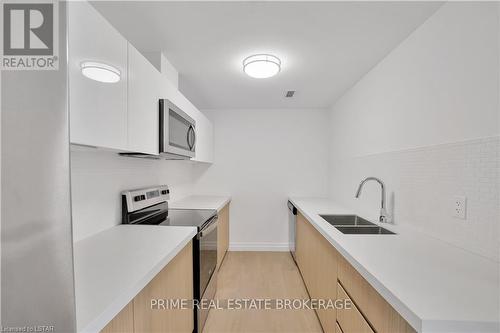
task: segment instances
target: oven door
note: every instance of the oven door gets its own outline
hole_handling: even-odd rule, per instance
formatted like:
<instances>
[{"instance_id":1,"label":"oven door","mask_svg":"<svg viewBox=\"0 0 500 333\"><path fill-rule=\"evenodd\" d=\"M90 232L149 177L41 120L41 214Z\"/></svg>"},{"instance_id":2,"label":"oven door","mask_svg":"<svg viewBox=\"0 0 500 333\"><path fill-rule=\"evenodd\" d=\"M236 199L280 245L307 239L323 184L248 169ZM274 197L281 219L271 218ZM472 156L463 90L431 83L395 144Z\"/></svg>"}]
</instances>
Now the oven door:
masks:
<instances>
[{"instance_id":1,"label":"oven door","mask_svg":"<svg viewBox=\"0 0 500 333\"><path fill-rule=\"evenodd\" d=\"M160 144L159 148L160 154L181 158L189 158L195 156L195 148L196 140L195 121L184 112L168 100L160 100Z\"/></svg>"},{"instance_id":2,"label":"oven door","mask_svg":"<svg viewBox=\"0 0 500 333\"><path fill-rule=\"evenodd\" d=\"M216 215L207 225L205 228L200 231L198 235L199 247L199 261L200 265L199 278L199 295L201 295L201 299L204 299L208 301L216 299L215 298L217 279L216 269L217 265L217 228L218 224L217 217ZM206 320L208 315L208 309L200 309L197 314L198 332L202 332Z\"/></svg>"}]
</instances>

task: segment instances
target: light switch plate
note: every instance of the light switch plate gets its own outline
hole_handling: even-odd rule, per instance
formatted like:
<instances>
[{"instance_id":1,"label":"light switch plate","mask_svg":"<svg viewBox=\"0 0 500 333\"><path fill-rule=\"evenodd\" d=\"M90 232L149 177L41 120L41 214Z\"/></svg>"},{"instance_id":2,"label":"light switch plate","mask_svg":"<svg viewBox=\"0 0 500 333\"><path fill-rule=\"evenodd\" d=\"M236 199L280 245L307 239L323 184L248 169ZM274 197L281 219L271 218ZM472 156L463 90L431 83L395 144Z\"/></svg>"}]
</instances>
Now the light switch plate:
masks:
<instances>
[{"instance_id":1,"label":"light switch plate","mask_svg":"<svg viewBox=\"0 0 500 333\"><path fill-rule=\"evenodd\" d=\"M453 200L453 217L461 219L466 219L467 203L467 198L464 196L455 196Z\"/></svg>"}]
</instances>

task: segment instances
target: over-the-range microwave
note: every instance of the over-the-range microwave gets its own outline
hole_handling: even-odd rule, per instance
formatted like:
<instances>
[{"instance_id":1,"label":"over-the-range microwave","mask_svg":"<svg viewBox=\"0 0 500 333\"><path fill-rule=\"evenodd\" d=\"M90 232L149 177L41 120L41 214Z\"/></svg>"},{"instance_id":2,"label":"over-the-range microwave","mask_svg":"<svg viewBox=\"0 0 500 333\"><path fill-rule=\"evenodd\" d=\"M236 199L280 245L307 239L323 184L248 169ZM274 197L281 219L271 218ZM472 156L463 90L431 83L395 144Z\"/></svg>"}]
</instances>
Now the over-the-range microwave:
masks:
<instances>
[{"instance_id":1,"label":"over-the-range microwave","mask_svg":"<svg viewBox=\"0 0 500 333\"><path fill-rule=\"evenodd\" d=\"M159 156L135 152L119 153L123 156L156 159L189 159L195 156L196 142L196 122L192 118L173 103L167 99L159 99Z\"/></svg>"},{"instance_id":2,"label":"over-the-range microwave","mask_svg":"<svg viewBox=\"0 0 500 333\"><path fill-rule=\"evenodd\" d=\"M196 136L196 124L194 119L193 119L173 103L167 99L161 99L159 103L159 151L160 155L173 159L187 159L195 156Z\"/></svg>"}]
</instances>

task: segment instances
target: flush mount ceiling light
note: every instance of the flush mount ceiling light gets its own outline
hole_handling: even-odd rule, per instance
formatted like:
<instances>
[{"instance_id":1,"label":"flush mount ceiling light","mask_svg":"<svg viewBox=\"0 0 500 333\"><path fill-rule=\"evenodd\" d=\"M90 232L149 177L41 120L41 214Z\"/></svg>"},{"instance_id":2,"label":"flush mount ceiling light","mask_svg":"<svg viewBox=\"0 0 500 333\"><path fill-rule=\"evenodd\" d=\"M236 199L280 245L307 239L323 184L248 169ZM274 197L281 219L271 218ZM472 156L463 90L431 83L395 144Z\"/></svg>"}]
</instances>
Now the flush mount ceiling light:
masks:
<instances>
[{"instance_id":1,"label":"flush mount ceiling light","mask_svg":"<svg viewBox=\"0 0 500 333\"><path fill-rule=\"evenodd\" d=\"M98 62L85 61L81 65L81 71L83 75L90 79L106 83L115 83L120 81L121 74L120 70L110 65L105 64Z\"/></svg>"},{"instance_id":2,"label":"flush mount ceiling light","mask_svg":"<svg viewBox=\"0 0 500 333\"><path fill-rule=\"evenodd\" d=\"M243 71L251 77L256 78L268 78L273 76L280 72L281 68L281 60L275 56L268 54L258 54L247 57L243 61Z\"/></svg>"}]
</instances>

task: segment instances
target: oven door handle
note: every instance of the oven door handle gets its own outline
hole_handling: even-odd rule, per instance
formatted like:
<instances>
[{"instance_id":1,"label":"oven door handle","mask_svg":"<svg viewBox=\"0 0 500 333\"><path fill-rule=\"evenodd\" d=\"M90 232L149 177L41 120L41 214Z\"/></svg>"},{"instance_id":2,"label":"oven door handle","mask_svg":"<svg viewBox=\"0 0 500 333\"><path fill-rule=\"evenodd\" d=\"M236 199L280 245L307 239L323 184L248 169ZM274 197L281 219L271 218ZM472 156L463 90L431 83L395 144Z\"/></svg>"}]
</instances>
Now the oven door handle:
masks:
<instances>
[{"instance_id":1,"label":"oven door handle","mask_svg":"<svg viewBox=\"0 0 500 333\"><path fill-rule=\"evenodd\" d=\"M200 239L207 235L211 232L216 228L217 228L218 222L218 218L216 217L214 217L212 222L210 222L208 226L200 231L198 235L198 239Z\"/></svg>"}]
</instances>

